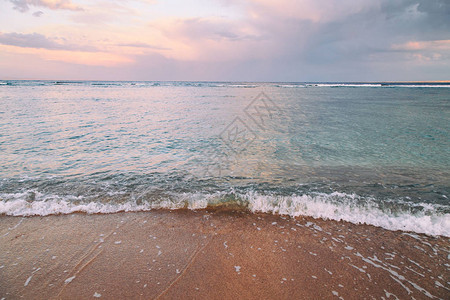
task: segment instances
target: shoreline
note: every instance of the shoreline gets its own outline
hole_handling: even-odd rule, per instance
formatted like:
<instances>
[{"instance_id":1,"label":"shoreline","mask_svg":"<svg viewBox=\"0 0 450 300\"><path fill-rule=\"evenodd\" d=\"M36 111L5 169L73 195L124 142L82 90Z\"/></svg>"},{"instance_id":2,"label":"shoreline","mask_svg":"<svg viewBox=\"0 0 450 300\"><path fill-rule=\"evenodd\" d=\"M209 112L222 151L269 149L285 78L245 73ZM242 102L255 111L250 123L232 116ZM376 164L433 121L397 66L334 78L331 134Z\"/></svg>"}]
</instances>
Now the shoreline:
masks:
<instances>
[{"instance_id":1,"label":"shoreline","mask_svg":"<svg viewBox=\"0 0 450 300\"><path fill-rule=\"evenodd\" d=\"M254 214L265 213L286 217L308 217L319 219L349 222L356 225L364 224L383 228L387 230L417 233L433 236L441 236L450 238L450 214L443 212L439 212L439 204L434 205L423 202L414 204L410 203L402 205L401 201L398 207L391 207L383 208L383 203L376 202L373 198L337 192L327 194L323 193L284 196L259 194L258 193L232 194L232 196L237 196L242 202L225 200L226 194L207 194L200 197L196 194L180 194L176 197L157 202L137 201L129 201L114 203L114 198L106 201L76 202L59 198L54 199L42 197L38 200L33 198L33 202L26 199L0 199L0 216L15 216L20 217L61 215L83 213L91 215L100 214L110 214L126 212L147 212L161 210L201 210L210 211L231 210L242 211ZM407 210L422 208L421 212L413 213ZM332 197L338 197L342 203L336 203Z\"/></svg>"},{"instance_id":2,"label":"shoreline","mask_svg":"<svg viewBox=\"0 0 450 300\"><path fill-rule=\"evenodd\" d=\"M7 298L91 299L95 297L108 298L150 298L171 299L176 297L191 298L239 298L243 299L334 298L412 298L421 299L433 297L445 299L449 295L450 267L449 263L450 239L406 232L392 231L369 225L356 225L351 223L301 217L293 218L276 215L222 209L218 210L158 210L146 212L126 212L111 214L79 214L25 217L0 216L0 296Z\"/></svg>"}]
</instances>

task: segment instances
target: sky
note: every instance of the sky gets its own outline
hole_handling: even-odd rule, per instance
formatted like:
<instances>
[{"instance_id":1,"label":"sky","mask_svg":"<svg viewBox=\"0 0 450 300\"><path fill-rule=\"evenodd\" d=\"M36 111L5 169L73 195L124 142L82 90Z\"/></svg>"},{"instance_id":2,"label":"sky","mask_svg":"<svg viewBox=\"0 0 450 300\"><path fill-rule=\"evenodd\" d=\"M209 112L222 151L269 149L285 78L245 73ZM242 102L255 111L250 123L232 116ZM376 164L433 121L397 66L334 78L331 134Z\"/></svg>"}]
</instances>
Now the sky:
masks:
<instances>
[{"instance_id":1,"label":"sky","mask_svg":"<svg viewBox=\"0 0 450 300\"><path fill-rule=\"evenodd\" d=\"M304 82L309 81L421 81L450 80L450 0L201 0L0 0L0 79L97 80L274 81Z\"/></svg>"}]
</instances>

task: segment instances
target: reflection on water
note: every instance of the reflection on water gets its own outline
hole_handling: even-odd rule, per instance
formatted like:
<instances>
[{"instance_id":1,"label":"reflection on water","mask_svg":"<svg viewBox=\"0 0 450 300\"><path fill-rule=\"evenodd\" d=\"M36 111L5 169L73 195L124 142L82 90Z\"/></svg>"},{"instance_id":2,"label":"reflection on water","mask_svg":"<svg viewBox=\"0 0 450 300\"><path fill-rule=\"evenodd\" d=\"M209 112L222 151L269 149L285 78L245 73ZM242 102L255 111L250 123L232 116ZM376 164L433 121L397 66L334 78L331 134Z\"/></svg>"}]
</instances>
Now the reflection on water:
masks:
<instances>
[{"instance_id":1,"label":"reflection on water","mask_svg":"<svg viewBox=\"0 0 450 300\"><path fill-rule=\"evenodd\" d=\"M155 191L169 189L179 191L255 188L282 193L304 192L309 190L354 192L387 198L406 197L411 200L447 204L450 160L449 117L449 88L364 87L350 88L312 87L307 85L172 83L83 83L39 84L32 82L18 86L1 86L0 111L0 161L1 191L10 193L30 189L59 193L69 189L76 194L118 191L131 193L139 187L152 187ZM264 125L259 124L254 108L247 108L262 90L276 107ZM239 128L245 128L252 140L237 152L224 142L224 131ZM237 118L240 125L235 127L232 122ZM265 111L261 103L258 109Z\"/></svg>"}]
</instances>

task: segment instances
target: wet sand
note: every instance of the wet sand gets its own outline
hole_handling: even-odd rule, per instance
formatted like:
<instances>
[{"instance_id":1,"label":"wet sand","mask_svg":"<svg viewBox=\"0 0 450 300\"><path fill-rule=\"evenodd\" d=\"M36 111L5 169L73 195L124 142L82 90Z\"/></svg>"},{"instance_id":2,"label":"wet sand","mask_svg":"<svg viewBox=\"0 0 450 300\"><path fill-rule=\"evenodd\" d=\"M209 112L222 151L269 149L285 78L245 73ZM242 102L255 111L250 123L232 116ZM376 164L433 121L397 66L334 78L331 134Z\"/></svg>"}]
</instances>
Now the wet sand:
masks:
<instances>
[{"instance_id":1,"label":"wet sand","mask_svg":"<svg viewBox=\"0 0 450 300\"><path fill-rule=\"evenodd\" d=\"M450 298L450 238L395 232L371 226L303 218L286 218L279 216L227 210L161 211L99 215L76 214L41 217L0 217L0 299L89 299L97 297L111 299L175 299L361 299L411 299Z\"/></svg>"}]
</instances>

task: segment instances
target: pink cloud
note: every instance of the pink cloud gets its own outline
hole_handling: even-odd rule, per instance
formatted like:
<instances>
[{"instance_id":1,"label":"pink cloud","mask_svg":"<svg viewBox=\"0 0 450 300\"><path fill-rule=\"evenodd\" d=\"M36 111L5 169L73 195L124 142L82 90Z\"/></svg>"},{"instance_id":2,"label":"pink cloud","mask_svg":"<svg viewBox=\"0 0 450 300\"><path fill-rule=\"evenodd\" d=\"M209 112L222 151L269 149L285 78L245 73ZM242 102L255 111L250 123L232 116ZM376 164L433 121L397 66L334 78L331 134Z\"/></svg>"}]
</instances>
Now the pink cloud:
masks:
<instances>
[{"instance_id":1,"label":"pink cloud","mask_svg":"<svg viewBox=\"0 0 450 300\"><path fill-rule=\"evenodd\" d=\"M14 9L18 10L21 12L25 12L29 10L31 5L32 6L41 7L45 7L54 10L62 9L63 10L74 10L72 11L82 10L82 8L72 3L71 0L9 0L10 2L14 4Z\"/></svg>"},{"instance_id":2,"label":"pink cloud","mask_svg":"<svg viewBox=\"0 0 450 300\"><path fill-rule=\"evenodd\" d=\"M399 44L394 44L392 47L393 50L414 51L423 50L434 51L438 51L445 50L450 51L450 40L436 40L432 41L410 41L405 43Z\"/></svg>"}]
</instances>

